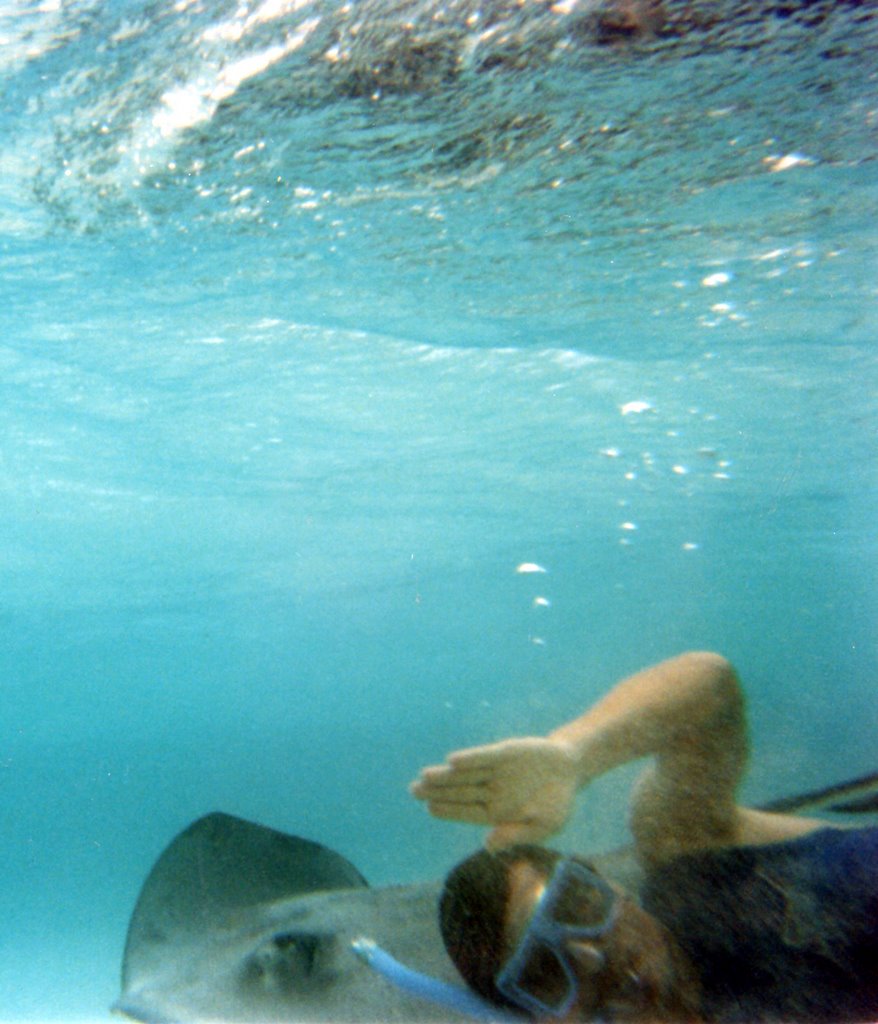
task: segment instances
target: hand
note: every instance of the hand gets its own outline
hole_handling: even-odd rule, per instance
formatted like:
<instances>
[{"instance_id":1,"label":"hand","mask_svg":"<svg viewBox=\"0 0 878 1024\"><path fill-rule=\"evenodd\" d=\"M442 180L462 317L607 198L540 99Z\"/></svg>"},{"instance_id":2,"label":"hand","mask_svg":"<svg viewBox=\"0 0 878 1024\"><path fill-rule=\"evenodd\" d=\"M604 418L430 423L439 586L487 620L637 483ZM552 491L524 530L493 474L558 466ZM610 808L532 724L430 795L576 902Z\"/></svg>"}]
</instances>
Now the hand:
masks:
<instances>
[{"instance_id":1,"label":"hand","mask_svg":"<svg viewBox=\"0 0 878 1024\"><path fill-rule=\"evenodd\" d=\"M560 741L534 737L503 740L502 742L451 753L444 765L425 768L410 788L412 795L427 802L430 813L435 817L494 827L485 841L488 848L496 849L520 842L540 842L561 829L571 813L578 782L576 759L571 748Z\"/></svg>"}]
</instances>

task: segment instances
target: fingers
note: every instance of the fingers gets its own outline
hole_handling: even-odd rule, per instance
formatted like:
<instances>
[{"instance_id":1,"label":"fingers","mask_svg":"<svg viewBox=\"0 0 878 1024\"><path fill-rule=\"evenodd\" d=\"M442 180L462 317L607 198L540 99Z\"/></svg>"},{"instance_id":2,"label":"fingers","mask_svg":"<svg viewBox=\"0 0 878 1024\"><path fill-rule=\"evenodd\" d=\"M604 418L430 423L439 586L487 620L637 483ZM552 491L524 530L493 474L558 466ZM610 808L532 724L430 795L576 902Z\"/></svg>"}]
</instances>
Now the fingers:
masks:
<instances>
[{"instance_id":1,"label":"fingers","mask_svg":"<svg viewBox=\"0 0 878 1024\"><path fill-rule=\"evenodd\" d=\"M416 796L431 803L444 803L465 806L478 806L487 807L491 798L490 792L486 787L479 785L458 784L445 787L424 787L417 790Z\"/></svg>"},{"instance_id":2,"label":"fingers","mask_svg":"<svg viewBox=\"0 0 878 1024\"><path fill-rule=\"evenodd\" d=\"M499 743L492 745L456 751L449 754L445 763L440 765L434 765L423 768L410 788L428 786L456 785L460 781L477 784L487 782L503 759L504 751L500 749L505 744Z\"/></svg>"},{"instance_id":3,"label":"fingers","mask_svg":"<svg viewBox=\"0 0 878 1024\"><path fill-rule=\"evenodd\" d=\"M437 818L484 826L493 824L484 805L474 804L465 804L447 801L431 800L427 806L431 815Z\"/></svg>"},{"instance_id":4,"label":"fingers","mask_svg":"<svg viewBox=\"0 0 878 1024\"><path fill-rule=\"evenodd\" d=\"M444 764L425 767L408 788L414 797L425 802L431 815L436 818L493 827L486 840L488 849L497 849L524 842L540 843L563 827L570 810L575 781L570 772L564 752L555 744L542 738L522 737L453 752Z\"/></svg>"},{"instance_id":5,"label":"fingers","mask_svg":"<svg viewBox=\"0 0 878 1024\"><path fill-rule=\"evenodd\" d=\"M479 770L459 770L446 765L426 768L410 786L409 791L416 798L426 802L430 813L433 817L481 825L496 824L499 820L493 774Z\"/></svg>"},{"instance_id":6,"label":"fingers","mask_svg":"<svg viewBox=\"0 0 878 1024\"><path fill-rule=\"evenodd\" d=\"M502 741L498 743L456 751L448 755L446 763L427 767L421 770L418 778L410 787L410 791L417 796L427 791L444 787L454 787L460 784L483 785L490 783L504 768L510 760L510 741Z\"/></svg>"},{"instance_id":7,"label":"fingers","mask_svg":"<svg viewBox=\"0 0 878 1024\"><path fill-rule=\"evenodd\" d=\"M468 802L474 799L478 788L487 786L491 781L492 777L491 773L478 769L470 769L447 765L424 768L418 777L409 785L409 792L418 799L428 800L438 796Z\"/></svg>"},{"instance_id":8,"label":"fingers","mask_svg":"<svg viewBox=\"0 0 878 1024\"><path fill-rule=\"evenodd\" d=\"M448 755L447 763L455 769L463 771L476 771L493 769L508 756L511 746L520 742L515 740L506 740L495 743L456 751Z\"/></svg>"},{"instance_id":9,"label":"fingers","mask_svg":"<svg viewBox=\"0 0 878 1024\"><path fill-rule=\"evenodd\" d=\"M480 784L489 780L493 773L489 770L478 768L460 767L456 765L447 764L445 765L428 767L421 771L418 781L435 787L452 786L460 784Z\"/></svg>"},{"instance_id":10,"label":"fingers","mask_svg":"<svg viewBox=\"0 0 878 1024\"><path fill-rule=\"evenodd\" d=\"M411 788L412 794L427 803L429 812L435 817L483 825L497 825L503 822L515 822L521 811L521 802L514 794L507 796L503 791L498 792L489 784L447 784L439 786L415 783Z\"/></svg>"}]
</instances>

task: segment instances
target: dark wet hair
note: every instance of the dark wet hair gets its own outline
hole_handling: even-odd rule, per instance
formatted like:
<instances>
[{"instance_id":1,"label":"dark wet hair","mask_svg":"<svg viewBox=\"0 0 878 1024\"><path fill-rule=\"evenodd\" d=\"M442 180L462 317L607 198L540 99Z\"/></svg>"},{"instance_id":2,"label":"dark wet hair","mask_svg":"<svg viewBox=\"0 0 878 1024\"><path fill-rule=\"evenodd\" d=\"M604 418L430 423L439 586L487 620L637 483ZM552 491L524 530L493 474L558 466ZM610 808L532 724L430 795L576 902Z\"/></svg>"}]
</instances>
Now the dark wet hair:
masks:
<instances>
[{"instance_id":1,"label":"dark wet hair","mask_svg":"<svg viewBox=\"0 0 878 1024\"><path fill-rule=\"evenodd\" d=\"M496 986L495 978L510 952L506 947L505 924L510 892L509 870L515 863L526 862L549 876L562 855L545 847L521 844L497 852L479 851L454 867L446 879L439 903L439 923L446 949L461 975L471 988L485 998L498 1005L520 1009L503 995Z\"/></svg>"}]
</instances>

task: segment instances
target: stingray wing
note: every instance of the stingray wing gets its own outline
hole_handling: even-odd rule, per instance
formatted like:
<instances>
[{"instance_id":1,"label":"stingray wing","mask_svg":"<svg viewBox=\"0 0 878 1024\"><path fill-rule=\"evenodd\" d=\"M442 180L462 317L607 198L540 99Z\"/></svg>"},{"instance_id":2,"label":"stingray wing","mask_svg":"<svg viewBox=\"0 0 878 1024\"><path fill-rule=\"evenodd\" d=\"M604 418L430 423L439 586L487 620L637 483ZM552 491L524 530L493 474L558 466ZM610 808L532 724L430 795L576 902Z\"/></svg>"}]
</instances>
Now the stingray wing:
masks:
<instances>
[{"instance_id":1,"label":"stingray wing","mask_svg":"<svg viewBox=\"0 0 878 1024\"><path fill-rule=\"evenodd\" d=\"M339 854L319 844L218 812L203 816L176 837L158 859L142 887L127 933L122 972L123 989L147 962L164 955L168 946L209 934L227 925L231 916L247 907L317 891L363 887L368 884L358 870Z\"/></svg>"},{"instance_id":2,"label":"stingray wing","mask_svg":"<svg viewBox=\"0 0 878 1024\"><path fill-rule=\"evenodd\" d=\"M217 812L201 818L174 839L158 860L144 884L129 926L122 972L122 995L113 1009L147 1024L178 1022L302 1022L447 1021L456 1016L446 1009L406 995L359 960L350 947L352 939L367 934L412 966L449 982L457 979L439 938L435 911L439 883L371 889L356 868L342 856L321 845Z\"/></svg>"}]
</instances>

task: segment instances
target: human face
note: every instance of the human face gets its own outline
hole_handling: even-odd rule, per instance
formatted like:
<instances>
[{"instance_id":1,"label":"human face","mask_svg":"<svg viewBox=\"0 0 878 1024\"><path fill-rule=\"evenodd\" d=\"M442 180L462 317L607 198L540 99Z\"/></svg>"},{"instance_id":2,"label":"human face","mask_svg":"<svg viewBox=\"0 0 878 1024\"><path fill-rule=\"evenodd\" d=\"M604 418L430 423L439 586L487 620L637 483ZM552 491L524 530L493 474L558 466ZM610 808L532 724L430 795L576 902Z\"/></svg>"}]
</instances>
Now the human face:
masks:
<instances>
[{"instance_id":1,"label":"human face","mask_svg":"<svg viewBox=\"0 0 878 1024\"><path fill-rule=\"evenodd\" d=\"M548 881L527 864L516 865L512 871L512 891L510 904L514 912L510 923L518 937L514 950L495 980L498 990L522 1007L541 1016L564 1018L579 1000L578 975L589 958L600 965L603 957L592 943L612 929L617 914L619 897L605 881L587 866L568 857L558 861Z\"/></svg>"},{"instance_id":2,"label":"human face","mask_svg":"<svg viewBox=\"0 0 878 1024\"><path fill-rule=\"evenodd\" d=\"M513 865L510 872L510 894L505 931L511 953L495 982L502 993L541 1020L599 1020L608 1018L620 1022L692 1021L698 1019L697 984L688 965L667 931L633 902L582 863L561 859L549 878L525 860Z\"/></svg>"}]
</instances>

